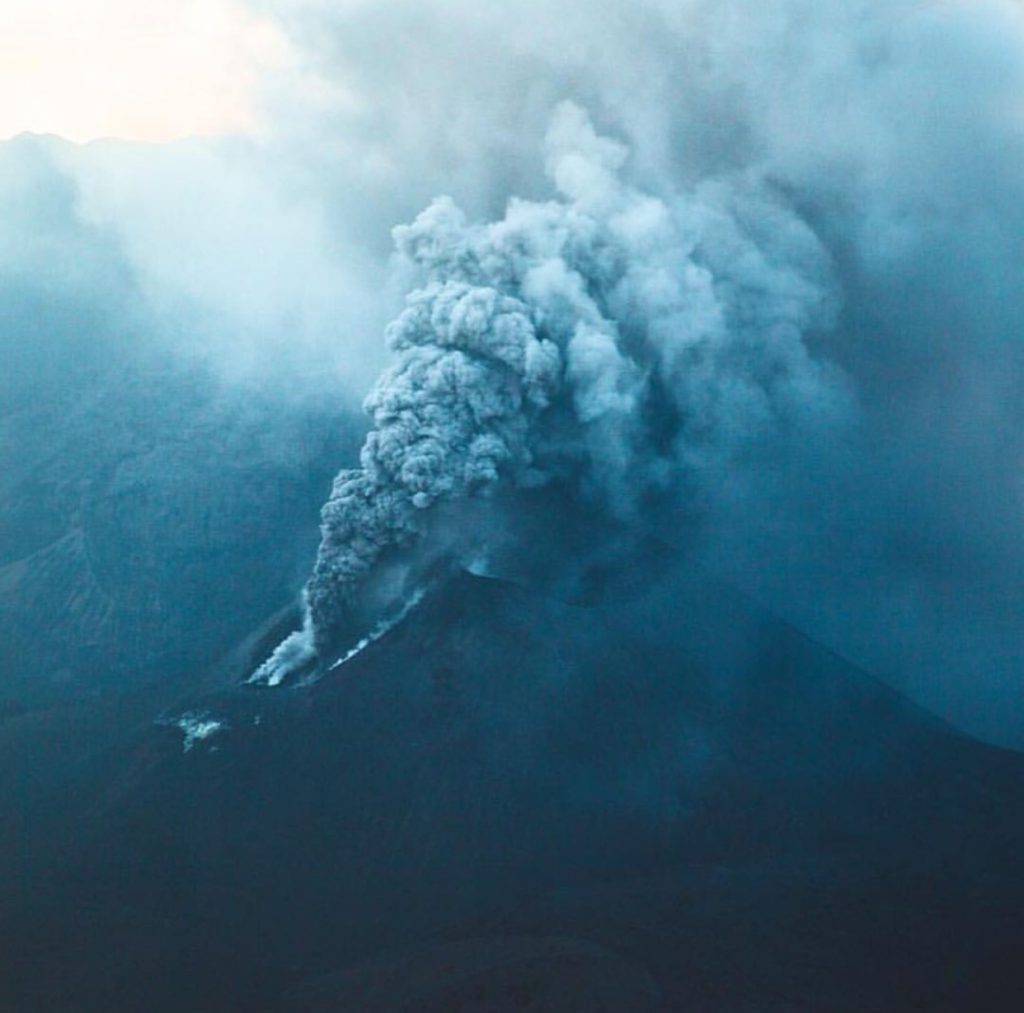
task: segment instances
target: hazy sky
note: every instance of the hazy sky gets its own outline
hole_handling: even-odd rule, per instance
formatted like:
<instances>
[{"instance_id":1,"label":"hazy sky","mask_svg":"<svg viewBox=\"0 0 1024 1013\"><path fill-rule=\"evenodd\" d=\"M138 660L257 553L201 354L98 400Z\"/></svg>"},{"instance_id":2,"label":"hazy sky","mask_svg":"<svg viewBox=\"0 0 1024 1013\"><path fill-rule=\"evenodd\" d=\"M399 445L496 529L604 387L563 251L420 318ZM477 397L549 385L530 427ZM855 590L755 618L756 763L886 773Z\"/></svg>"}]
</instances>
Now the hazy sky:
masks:
<instances>
[{"instance_id":1,"label":"hazy sky","mask_svg":"<svg viewBox=\"0 0 1024 1013\"><path fill-rule=\"evenodd\" d=\"M71 140L85 141L108 136L154 141L257 127L255 99L260 71L286 63L288 52L283 37L271 24L247 11L239 0L0 0L0 138L27 131L58 134Z\"/></svg>"}]
</instances>

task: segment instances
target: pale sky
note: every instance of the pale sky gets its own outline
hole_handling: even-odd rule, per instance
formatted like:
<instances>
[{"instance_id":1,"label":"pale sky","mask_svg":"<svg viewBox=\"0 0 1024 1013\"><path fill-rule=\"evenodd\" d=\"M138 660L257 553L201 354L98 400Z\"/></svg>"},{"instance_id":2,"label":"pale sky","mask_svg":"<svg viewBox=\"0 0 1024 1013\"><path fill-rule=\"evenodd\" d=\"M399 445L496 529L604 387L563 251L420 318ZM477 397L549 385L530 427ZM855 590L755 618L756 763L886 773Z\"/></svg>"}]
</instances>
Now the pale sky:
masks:
<instances>
[{"instance_id":1,"label":"pale sky","mask_svg":"<svg viewBox=\"0 0 1024 1013\"><path fill-rule=\"evenodd\" d=\"M248 12L239 0L0 0L0 139L26 131L57 134L78 142L109 136L154 141L258 128L258 87L262 72L287 63L288 45L274 26Z\"/></svg>"}]
</instances>

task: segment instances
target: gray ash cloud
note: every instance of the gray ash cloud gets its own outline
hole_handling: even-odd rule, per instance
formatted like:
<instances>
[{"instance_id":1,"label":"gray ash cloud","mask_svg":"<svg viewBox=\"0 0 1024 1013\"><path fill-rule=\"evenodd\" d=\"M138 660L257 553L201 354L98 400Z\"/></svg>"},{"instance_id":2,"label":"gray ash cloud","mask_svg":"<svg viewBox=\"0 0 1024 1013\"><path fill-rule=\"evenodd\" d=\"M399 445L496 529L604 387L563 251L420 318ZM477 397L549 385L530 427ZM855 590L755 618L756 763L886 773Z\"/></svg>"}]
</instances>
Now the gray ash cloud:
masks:
<instances>
[{"instance_id":1,"label":"gray ash cloud","mask_svg":"<svg viewBox=\"0 0 1024 1013\"><path fill-rule=\"evenodd\" d=\"M683 193L655 195L636 189L621 178L628 149L596 133L583 110L566 102L553 117L547 140L547 171L558 197L545 202L512 200L501 221L475 224L448 197L435 200L412 224L394 229L398 255L416 286L386 336L395 360L365 400L372 423L358 467L340 472L322 514L322 543L306 592L307 626L263 671L271 680L315 654L323 660L361 632L352 622L381 566L430 549L437 505L487 497L500 488L567 483L595 508L626 521L636 518L650 499L713 498L718 485L747 454L789 432L819 433L844 421L851 405L839 372L810 353L804 336L829 329L837 307L828 256L808 226L768 188L746 179L724 180ZM473 531L443 548L466 548Z\"/></svg>"}]
</instances>

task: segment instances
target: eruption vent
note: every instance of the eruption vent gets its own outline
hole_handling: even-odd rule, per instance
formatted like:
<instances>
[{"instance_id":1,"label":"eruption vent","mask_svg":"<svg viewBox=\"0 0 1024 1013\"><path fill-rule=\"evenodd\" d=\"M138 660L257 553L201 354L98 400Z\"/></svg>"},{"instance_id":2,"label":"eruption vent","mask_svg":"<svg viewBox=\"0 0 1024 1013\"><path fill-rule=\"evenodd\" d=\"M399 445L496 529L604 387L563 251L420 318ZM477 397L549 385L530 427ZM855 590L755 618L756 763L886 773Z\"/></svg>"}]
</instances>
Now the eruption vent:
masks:
<instances>
[{"instance_id":1,"label":"eruption vent","mask_svg":"<svg viewBox=\"0 0 1024 1013\"><path fill-rule=\"evenodd\" d=\"M828 327L835 307L828 259L808 225L751 179L707 182L688 195L650 196L622 182L625 147L597 134L581 109L566 103L556 111L548 136L547 170L560 198L542 203L512 200L502 221L474 225L450 199L440 197L410 225L394 229L398 253L419 281L386 336L397 361L377 382L365 403L373 423L356 469L340 472L322 512L322 543L305 593L306 621L256 673L273 684L309 666L330 666L386 615L397 613L438 556L470 550L474 534L444 520L446 505L488 498L497 490L563 483L575 499L630 523L656 497L700 497L749 449L787 426L817 427L843 410L843 386L834 372L808 355L804 335Z\"/></svg>"}]
</instances>

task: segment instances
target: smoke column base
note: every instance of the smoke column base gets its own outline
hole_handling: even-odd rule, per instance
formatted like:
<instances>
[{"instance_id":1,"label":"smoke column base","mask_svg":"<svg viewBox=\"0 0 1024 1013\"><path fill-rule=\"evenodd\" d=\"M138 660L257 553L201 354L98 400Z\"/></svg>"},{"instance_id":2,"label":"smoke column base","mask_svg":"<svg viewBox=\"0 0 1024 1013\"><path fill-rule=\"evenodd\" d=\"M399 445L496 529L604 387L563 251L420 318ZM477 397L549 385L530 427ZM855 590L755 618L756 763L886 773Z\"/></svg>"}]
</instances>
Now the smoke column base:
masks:
<instances>
[{"instance_id":1,"label":"smoke column base","mask_svg":"<svg viewBox=\"0 0 1024 1013\"><path fill-rule=\"evenodd\" d=\"M317 662L317 653L314 646L314 636L312 622L308 608L306 609L303 627L289 635L255 671L246 682L250 684L259 684L271 687L277 687L294 674L299 674L312 667Z\"/></svg>"}]
</instances>

